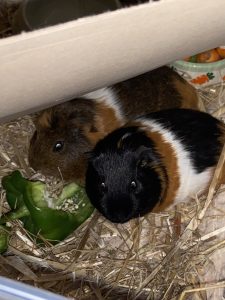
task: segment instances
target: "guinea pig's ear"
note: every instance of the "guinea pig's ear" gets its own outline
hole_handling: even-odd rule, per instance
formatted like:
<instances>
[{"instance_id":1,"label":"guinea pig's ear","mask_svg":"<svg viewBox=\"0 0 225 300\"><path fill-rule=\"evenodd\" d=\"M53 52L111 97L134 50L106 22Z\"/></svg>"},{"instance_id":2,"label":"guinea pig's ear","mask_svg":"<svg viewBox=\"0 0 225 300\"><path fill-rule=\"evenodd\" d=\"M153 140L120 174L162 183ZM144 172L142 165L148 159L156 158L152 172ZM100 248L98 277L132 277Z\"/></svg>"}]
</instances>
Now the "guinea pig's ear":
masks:
<instances>
[{"instance_id":1,"label":"guinea pig's ear","mask_svg":"<svg viewBox=\"0 0 225 300\"><path fill-rule=\"evenodd\" d=\"M77 100L73 103L75 104L71 106L71 110L67 117L68 123L69 123L71 128L75 128L81 131L93 145L94 144L99 140L99 138L98 134L100 126L96 120L96 113L95 104L94 102L87 99L75 99Z\"/></svg>"},{"instance_id":2,"label":"guinea pig's ear","mask_svg":"<svg viewBox=\"0 0 225 300\"><path fill-rule=\"evenodd\" d=\"M73 123L78 126L78 125L93 124L93 122L96 112L95 103L92 101L87 99L77 98L73 101L70 101L65 112L66 117L67 115L67 121L71 123Z\"/></svg>"},{"instance_id":3,"label":"guinea pig's ear","mask_svg":"<svg viewBox=\"0 0 225 300\"><path fill-rule=\"evenodd\" d=\"M34 118L34 123L37 129L42 130L40 129L45 129L53 127L52 126L52 117L53 119L52 110L50 109L48 109L42 112Z\"/></svg>"},{"instance_id":4,"label":"guinea pig's ear","mask_svg":"<svg viewBox=\"0 0 225 300\"><path fill-rule=\"evenodd\" d=\"M153 149L149 148L145 146L140 146L137 150L136 155L137 153L138 161L138 166L142 168L152 167L160 164L160 158L154 153Z\"/></svg>"},{"instance_id":5,"label":"guinea pig's ear","mask_svg":"<svg viewBox=\"0 0 225 300\"><path fill-rule=\"evenodd\" d=\"M126 132L126 133L122 135L122 138L121 136L117 143L117 148L119 149L123 149L125 140L133 134L132 132Z\"/></svg>"}]
</instances>

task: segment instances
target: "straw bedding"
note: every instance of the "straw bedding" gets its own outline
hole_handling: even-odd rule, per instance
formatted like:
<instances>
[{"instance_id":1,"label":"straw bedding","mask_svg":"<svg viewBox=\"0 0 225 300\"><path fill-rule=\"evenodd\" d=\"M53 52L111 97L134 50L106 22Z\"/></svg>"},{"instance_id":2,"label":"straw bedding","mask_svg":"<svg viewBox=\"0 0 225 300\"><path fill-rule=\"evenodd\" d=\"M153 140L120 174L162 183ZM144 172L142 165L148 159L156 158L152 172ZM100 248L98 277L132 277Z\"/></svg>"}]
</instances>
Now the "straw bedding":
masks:
<instances>
[{"instance_id":1,"label":"straw bedding","mask_svg":"<svg viewBox=\"0 0 225 300\"><path fill-rule=\"evenodd\" d=\"M151 214L123 225L111 224L96 212L66 240L55 246L46 243L44 247L37 246L31 236L24 229L19 221L10 222L12 229L8 251L0 259L0 275L18 280L76 299L156 299L160 300L205 299L223 299L225 284L225 186L221 186L216 190L218 176L225 159L225 148L222 153L213 179L207 194L191 200L187 203L183 203L171 210L158 214ZM30 137L34 129L31 114L10 122L0 125L0 178L8 174L13 170L20 169L26 177L33 179L40 179L47 183L52 193L58 193L64 182L37 174L28 166L27 153ZM197 91L208 111L225 122L225 88L223 83L209 87ZM0 22L0 36L5 37L11 34L10 27L8 22ZM0 20L9 20L14 7L4 9L0 5ZM6 204L4 191L0 188L0 213L5 212L8 208Z\"/></svg>"},{"instance_id":2,"label":"straw bedding","mask_svg":"<svg viewBox=\"0 0 225 300\"><path fill-rule=\"evenodd\" d=\"M206 299L206 293L209 299L222 299L225 274L225 269L222 264L225 259L225 187L221 186L219 190L215 190L218 174L224 162L225 154L224 149L208 194L191 200L187 203L183 203L172 210L158 214L151 214L123 225L112 224L96 213L79 228L66 240L55 246L47 244L43 248L39 248L17 220L11 223L13 229L11 234L9 250L5 255L1 257L0 275L16 279L77 299ZM63 182L37 174L28 166L27 155L29 140L34 128L31 116L27 115L21 118L0 126L0 178L13 170L20 169L26 177L33 179L40 179L46 182L53 193L62 188ZM223 83L199 90L199 96L203 101L208 111L224 120L225 89ZM4 193L1 189L1 213L7 209Z\"/></svg>"}]
</instances>

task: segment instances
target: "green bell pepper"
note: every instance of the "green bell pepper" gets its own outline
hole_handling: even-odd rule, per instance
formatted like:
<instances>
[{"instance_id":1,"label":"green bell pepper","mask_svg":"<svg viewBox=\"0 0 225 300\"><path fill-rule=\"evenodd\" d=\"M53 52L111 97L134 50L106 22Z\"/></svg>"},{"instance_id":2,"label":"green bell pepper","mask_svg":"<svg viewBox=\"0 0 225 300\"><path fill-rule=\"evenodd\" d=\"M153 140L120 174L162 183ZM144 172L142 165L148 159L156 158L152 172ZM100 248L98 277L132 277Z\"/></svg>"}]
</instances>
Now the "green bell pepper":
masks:
<instances>
[{"instance_id":1,"label":"green bell pepper","mask_svg":"<svg viewBox=\"0 0 225 300\"><path fill-rule=\"evenodd\" d=\"M85 221L92 213L94 209L89 200L83 188L74 183L69 184L65 186L61 194L57 200L51 201L54 206L53 208L48 206L48 202L49 198L46 189L46 185L39 181L32 182L24 178L19 171L15 171L11 174L2 178L2 185L6 192L6 198L11 210L0 218L0 224L4 224L8 221L15 219L20 219L23 223L25 229L35 235L40 235L45 239L52 243L56 243L64 239ZM57 209L65 200L72 198L78 199L80 203L78 209L74 212L65 211L61 209ZM74 206L78 206L75 201Z\"/></svg>"}]
</instances>

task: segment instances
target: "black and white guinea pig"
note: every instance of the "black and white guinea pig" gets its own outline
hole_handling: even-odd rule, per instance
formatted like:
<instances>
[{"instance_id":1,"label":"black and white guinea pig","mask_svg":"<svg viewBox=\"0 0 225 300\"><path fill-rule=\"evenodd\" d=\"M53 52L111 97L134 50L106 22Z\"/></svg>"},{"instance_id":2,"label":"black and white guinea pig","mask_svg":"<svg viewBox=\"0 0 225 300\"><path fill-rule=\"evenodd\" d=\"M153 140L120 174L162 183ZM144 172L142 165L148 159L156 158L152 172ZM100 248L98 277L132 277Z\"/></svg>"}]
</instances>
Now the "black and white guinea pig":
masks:
<instances>
[{"instance_id":1,"label":"black and white guinea pig","mask_svg":"<svg viewBox=\"0 0 225 300\"><path fill-rule=\"evenodd\" d=\"M86 176L86 192L92 203L106 218L113 222L122 223L152 211L156 212L161 211L170 206L186 200L190 197L195 196L206 190L212 177L216 165L225 140L225 125L207 113L186 109L171 109L149 114L135 120L116 130L97 143L89 160Z\"/></svg>"},{"instance_id":2,"label":"black and white guinea pig","mask_svg":"<svg viewBox=\"0 0 225 300\"><path fill-rule=\"evenodd\" d=\"M84 183L87 164L87 157L85 153L92 150L98 141L109 133L123 125L128 121L143 114L158 110L178 107L198 109L199 105L197 94L194 88L173 70L165 66L154 70L122 82L116 84L111 87L100 89L80 97L45 110L40 113L35 121L36 130L30 142L29 153L29 163L35 170L39 170L46 175L61 176L65 179L78 181Z\"/></svg>"}]
</instances>

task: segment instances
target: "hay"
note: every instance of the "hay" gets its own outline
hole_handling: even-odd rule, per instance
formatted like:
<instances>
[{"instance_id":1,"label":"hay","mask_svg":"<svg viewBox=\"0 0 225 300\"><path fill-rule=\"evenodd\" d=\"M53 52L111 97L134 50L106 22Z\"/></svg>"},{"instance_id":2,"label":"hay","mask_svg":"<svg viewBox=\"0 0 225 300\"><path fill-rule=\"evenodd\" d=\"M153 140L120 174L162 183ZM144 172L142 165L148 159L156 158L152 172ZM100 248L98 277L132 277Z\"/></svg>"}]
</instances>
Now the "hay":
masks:
<instances>
[{"instance_id":1,"label":"hay","mask_svg":"<svg viewBox=\"0 0 225 300\"><path fill-rule=\"evenodd\" d=\"M1 275L32 284L75 299L170 299L206 299L206 295L211 299L221 299L225 285L222 266L225 259L225 204L223 204L224 186L216 190L217 179L225 158L224 148L214 176L208 194L191 200L187 203L183 203L171 210L160 214L151 214L123 225L110 223L98 214L97 212L68 238L56 246L47 244L43 247L39 247L35 244L35 240L24 229L19 221L11 222L12 230L9 249L5 255L0 257L1 262L0 271ZM34 179L40 179L46 182L55 194L62 188L62 182L36 173L28 166L27 157L29 139L34 129L31 116L27 115L21 118L0 126L0 177L4 176L13 170L20 169L25 176ZM199 94L208 111L224 120L225 89L223 84L199 90ZM4 193L1 189L0 212L8 210Z\"/></svg>"},{"instance_id":2,"label":"hay","mask_svg":"<svg viewBox=\"0 0 225 300\"><path fill-rule=\"evenodd\" d=\"M24 229L19 221L10 222L12 229L9 248L6 254L0 257L0 275L18 280L76 299L116 299L158 299L162 300L207 299L222 299L225 285L225 271L223 267L225 260L225 204L223 199L225 195L225 187L221 186L216 190L217 178L224 162L225 150L223 149L222 155L207 195L194 198L187 203L183 203L173 209L160 214L151 214L123 225L112 224L100 216L97 212L68 238L56 246L52 246L46 243L44 247L37 246L34 239ZM38 179L46 182L52 194L58 194L63 185L61 181L35 173L28 165L27 154L30 137L34 129L31 116L27 115L21 118L0 126L0 178L19 168L25 176L32 179ZM198 90L199 96L207 111L225 122L225 88L223 83ZM0 38L12 35L11 25L13 14L18 6L18 1L12 1L2 0L0 4ZM8 210L3 189L0 189L0 215Z\"/></svg>"}]
</instances>

